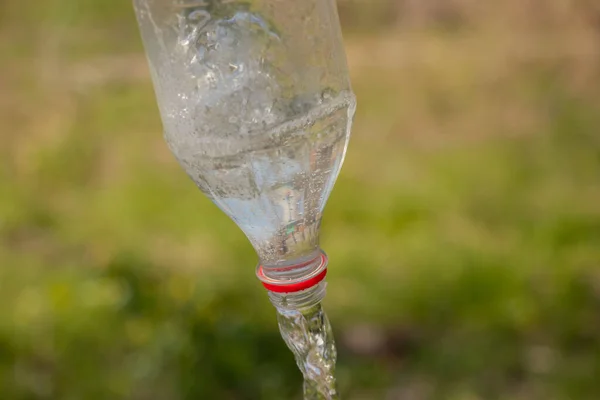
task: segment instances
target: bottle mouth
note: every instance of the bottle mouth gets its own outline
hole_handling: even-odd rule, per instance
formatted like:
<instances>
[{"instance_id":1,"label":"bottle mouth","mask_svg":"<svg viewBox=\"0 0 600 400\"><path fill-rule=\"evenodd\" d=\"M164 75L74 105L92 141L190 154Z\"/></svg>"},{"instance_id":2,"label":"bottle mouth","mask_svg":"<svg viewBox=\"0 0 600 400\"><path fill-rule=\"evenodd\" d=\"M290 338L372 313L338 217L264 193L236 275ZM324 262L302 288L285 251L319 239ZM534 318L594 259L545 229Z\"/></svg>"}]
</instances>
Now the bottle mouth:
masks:
<instances>
[{"instance_id":1,"label":"bottle mouth","mask_svg":"<svg viewBox=\"0 0 600 400\"><path fill-rule=\"evenodd\" d=\"M266 268L260 264L257 268L256 273L258 278L267 290L277 293L294 293L308 289L318 284L325 279L327 273L328 259L327 255L321 250L315 259L297 264L276 268ZM296 270L299 274L293 274ZM282 277L287 275L287 278Z\"/></svg>"}]
</instances>

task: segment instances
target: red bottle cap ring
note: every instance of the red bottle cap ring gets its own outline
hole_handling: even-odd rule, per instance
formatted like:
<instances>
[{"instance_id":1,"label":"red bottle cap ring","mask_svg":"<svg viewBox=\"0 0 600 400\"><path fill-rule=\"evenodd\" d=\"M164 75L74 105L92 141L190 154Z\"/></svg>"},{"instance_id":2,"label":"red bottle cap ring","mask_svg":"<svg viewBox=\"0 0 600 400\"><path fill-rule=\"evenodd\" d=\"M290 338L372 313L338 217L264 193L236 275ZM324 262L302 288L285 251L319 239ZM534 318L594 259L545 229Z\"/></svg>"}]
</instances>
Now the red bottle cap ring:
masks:
<instances>
[{"instance_id":1,"label":"red bottle cap ring","mask_svg":"<svg viewBox=\"0 0 600 400\"><path fill-rule=\"evenodd\" d=\"M264 287L268 290L277 293L294 293L308 289L318 284L325 279L327 272L327 257L323 254L321 254L321 266L322 270L315 275L303 281L286 284L270 283L268 278L264 274L263 266L259 266L257 270L257 275Z\"/></svg>"}]
</instances>

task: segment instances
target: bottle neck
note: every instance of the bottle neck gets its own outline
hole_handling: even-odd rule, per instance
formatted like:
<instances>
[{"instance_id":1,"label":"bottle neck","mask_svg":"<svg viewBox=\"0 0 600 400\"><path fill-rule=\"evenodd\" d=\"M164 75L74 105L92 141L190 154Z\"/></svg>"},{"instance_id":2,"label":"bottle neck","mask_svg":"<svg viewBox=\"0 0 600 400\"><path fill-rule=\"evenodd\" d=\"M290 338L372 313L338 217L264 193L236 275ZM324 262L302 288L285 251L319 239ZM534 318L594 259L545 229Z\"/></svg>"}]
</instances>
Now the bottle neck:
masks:
<instances>
[{"instance_id":1,"label":"bottle neck","mask_svg":"<svg viewBox=\"0 0 600 400\"><path fill-rule=\"evenodd\" d=\"M319 249L316 253L307 258L295 260L286 265L273 266L259 265L257 268L257 276L268 290L279 292L288 293L307 289L324 279L326 272L328 263L328 259L325 253Z\"/></svg>"},{"instance_id":2,"label":"bottle neck","mask_svg":"<svg viewBox=\"0 0 600 400\"><path fill-rule=\"evenodd\" d=\"M320 267L322 263L322 253L318 247L317 250L312 252L309 254L284 263L274 264L263 263L262 266L263 275L267 279L274 282L284 282L289 283L304 280Z\"/></svg>"},{"instance_id":3,"label":"bottle neck","mask_svg":"<svg viewBox=\"0 0 600 400\"><path fill-rule=\"evenodd\" d=\"M279 311L293 310L297 310L301 312L312 308L319 304L323 299L325 297L327 284L326 281L321 281L320 283L308 289L302 291L291 293L277 293L272 291L268 291L268 295L271 302Z\"/></svg>"}]
</instances>

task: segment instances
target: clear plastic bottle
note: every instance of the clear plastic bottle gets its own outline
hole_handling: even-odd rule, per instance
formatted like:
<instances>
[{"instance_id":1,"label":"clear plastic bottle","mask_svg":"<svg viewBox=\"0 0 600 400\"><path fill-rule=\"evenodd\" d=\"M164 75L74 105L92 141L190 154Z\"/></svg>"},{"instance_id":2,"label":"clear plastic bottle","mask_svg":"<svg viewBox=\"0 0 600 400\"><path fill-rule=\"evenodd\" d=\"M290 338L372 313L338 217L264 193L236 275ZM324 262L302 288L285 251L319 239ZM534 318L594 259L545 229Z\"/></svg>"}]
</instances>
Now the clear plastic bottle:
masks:
<instances>
[{"instance_id":1,"label":"clear plastic bottle","mask_svg":"<svg viewBox=\"0 0 600 400\"><path fill-rule=\"evenodd\" d=\"M327 259L319 246L320 225L323 211L345 157L355 105L350 85L335 0L133 0L147 54L168 145L180 163L199 188L243 230L257 252L260 262L258 276L270 291L270 297L277 310L282 335L293 352L306 379L305 398L336 398L334 377L335 349L329 323L319 304L324 294Z\"/></svg>"},{"instance_id":2,"label":"clear plastic bottle","mask_svg":"<svg viewBox=\"0 0 600 400\"><path fill-rule=\"evenodd\" d=\"M188 174L206 195L236 222L254 246L266 277L276 280L301 280L311 271L310 260L314 271L319 265L319 230L322 213L345 156L355 104L350 85L335 3L331 0L271 0L253 1L209 0L134 0L148 57L168 145ZM305 265L299 269L286 268L294 265Z\"/></svg>"}]
</instances>

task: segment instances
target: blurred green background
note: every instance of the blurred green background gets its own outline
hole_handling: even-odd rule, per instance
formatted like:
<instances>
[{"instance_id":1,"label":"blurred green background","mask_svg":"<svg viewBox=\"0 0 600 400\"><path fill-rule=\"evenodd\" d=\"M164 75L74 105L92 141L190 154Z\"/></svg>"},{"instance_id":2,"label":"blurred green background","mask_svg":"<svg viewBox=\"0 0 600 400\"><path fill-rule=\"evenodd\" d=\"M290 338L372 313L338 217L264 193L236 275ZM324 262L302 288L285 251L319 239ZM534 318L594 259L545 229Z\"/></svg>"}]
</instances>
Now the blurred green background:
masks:
<instances>
[{"instance_id":1,"label":"blurred green background","mask_svg":"<svg viewBox=\"0 0 600 400\"><path fill-rule=\"evenodd\" d=\"M339 346L339 380L344 399L581 400L600 398L600 4L594 0L508 0L492 2L469 0L340 0L339 5L353 81L359 106L347 161L324 215L322 245L332 258L326 302ZM302 380L291 355L278 335L274 311L254 275L255 254L243 234L197 190L167 151L131 4L125 0L2 0L0 8L0 398L9 400L202 399L299 399Z\"/></svg>"}]
</instances>

